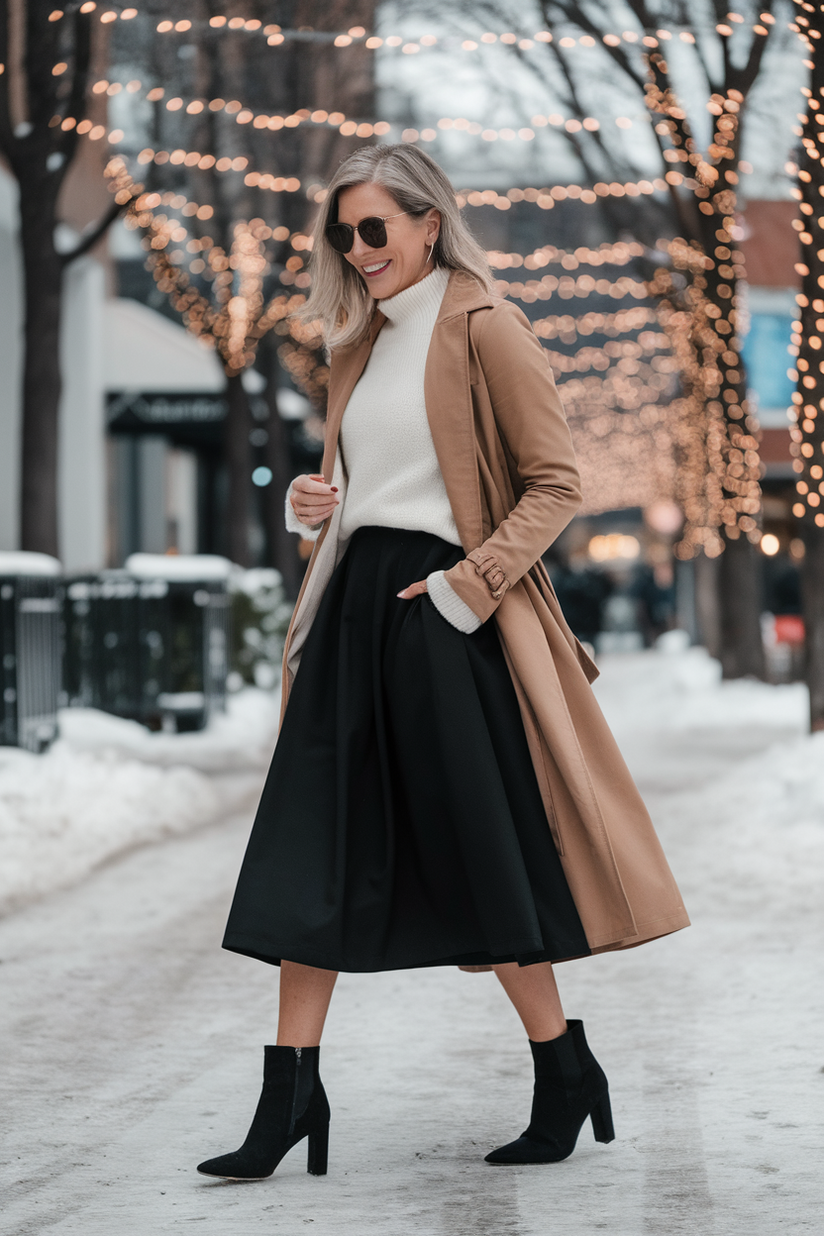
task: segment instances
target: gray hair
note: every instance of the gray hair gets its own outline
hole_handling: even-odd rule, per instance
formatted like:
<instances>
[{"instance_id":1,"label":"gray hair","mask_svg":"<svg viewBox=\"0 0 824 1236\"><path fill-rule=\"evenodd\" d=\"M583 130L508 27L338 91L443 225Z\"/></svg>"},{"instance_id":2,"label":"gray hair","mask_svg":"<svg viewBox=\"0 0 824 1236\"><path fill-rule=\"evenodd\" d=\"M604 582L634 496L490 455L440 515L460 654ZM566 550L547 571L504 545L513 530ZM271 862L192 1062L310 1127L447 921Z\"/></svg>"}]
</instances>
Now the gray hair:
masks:
<instances>
[{"instance_id":1,"label":"gray hair","mask_svg":"<svg viewBox=\"0 0 824 1236\"><path fill-rule=\"evenodd\" d=\"M375 183L386 189L405 213L420 218L433 208L440 212L441 224L433 255L434 265L472 276L487 292L493 290L493 281L485 252L471 234L459 210L452 185L440 166L425 152L410 144L365 146L344 160L331 180L315 223L311 261L312 288L308 300L295 315L300 321L321 321L327 348L347 347L359 342L366 334L377 308L361 277L344 256L332 248L325 236L326 225L337 220L338 193L343 189L363 184Z\"/></svg>"}]
</instances>

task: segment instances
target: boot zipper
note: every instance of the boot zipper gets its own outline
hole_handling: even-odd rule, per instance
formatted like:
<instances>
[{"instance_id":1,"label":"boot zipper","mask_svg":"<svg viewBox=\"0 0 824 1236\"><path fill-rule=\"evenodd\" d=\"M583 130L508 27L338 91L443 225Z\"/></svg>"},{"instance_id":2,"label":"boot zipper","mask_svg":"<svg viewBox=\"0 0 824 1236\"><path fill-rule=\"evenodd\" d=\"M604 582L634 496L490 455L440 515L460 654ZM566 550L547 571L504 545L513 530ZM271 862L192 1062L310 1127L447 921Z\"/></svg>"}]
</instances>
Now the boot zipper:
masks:
<instances>
[{"instance_id":1,"label":"boot zipper","mask_svg":"<svg viewBox=\"0 0 824 1236\"><path fill-rule=\"evenodd\" d=\"M296 1060L296 1067L289 1130L288 1136L291 1139L294 1133L297 1115L296 1111L299 1088L299 1083L300 1071L302 1060L302 1048L295 1048Z\"/></svg>"}]
</instances>

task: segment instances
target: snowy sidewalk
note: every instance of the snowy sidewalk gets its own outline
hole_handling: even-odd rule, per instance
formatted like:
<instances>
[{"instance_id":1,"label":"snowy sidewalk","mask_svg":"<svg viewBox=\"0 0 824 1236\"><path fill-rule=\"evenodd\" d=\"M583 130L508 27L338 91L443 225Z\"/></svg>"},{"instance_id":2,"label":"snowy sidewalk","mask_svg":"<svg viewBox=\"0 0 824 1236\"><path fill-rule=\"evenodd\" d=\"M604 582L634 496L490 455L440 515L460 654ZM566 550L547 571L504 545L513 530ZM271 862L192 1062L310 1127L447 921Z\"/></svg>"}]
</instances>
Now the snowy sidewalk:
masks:
<instances>
[{"instance_id":1,"label":"snowy sidewalk","mask_svg":"<svg viewBox=\"0 0 824 1236\"><path fill-rule=\"evenodd\" d=\"M255 1105L264 1041L271 1041L276 1012L275 975L261 964L220 952L219 940L250 820L241 817L128 853L84 880L0 921L3 1135L1 1232L10 1236L147 1236L196 1229L211 1236L312 1232L317 1236L689 1236L769 1236L820 1231L820 1154L824 1104L820 875L824 846L824 736L805 738L803 691L741 683L719 687L713 665L698 651L680 656L642 655L608 660L597 690L650 806L693 918L692 929L639 949L558 967L568 1015L581 1017L611 1081L617 1141L597 1146L587 1125L572 1159L555 1167L504 1169L483 1164L483 1153L523 1129L529 1113L530 1054L495 978L444 970L341 977L324 1042L324 1075L333 1110L329 1177L307 1177L304 1149L296 1148L267 1183L228 1185L196 1176L199 1159L240 1144Z\"/></svg>"}]
</instances>

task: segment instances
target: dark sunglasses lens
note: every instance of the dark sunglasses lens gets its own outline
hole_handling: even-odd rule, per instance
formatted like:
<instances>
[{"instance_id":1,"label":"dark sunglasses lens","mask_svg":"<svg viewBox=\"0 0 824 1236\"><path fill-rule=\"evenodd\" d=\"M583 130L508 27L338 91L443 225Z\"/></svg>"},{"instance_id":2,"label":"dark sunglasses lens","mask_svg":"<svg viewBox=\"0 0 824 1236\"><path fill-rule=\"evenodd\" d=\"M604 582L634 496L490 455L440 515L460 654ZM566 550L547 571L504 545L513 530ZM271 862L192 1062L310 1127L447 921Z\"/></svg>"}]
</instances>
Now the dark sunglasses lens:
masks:
<instances>
[{"instance_id":1,"label":"dark sunglasses lens","mask_svg":"<svg viewBox=\"0 0 824 1236\"><path fill-rule=\"evenodd\" d=\"M331 246L337 251L342 254L346 254L352 249L354 242L354 228L350 225L337 223L328 225L325 230L326 237Z\"/></svg>"},{"instance_id":2,"label":"dark sunglasses lens","mask_svg":"<svg viewBox=\"0 0 824 1236\"><path fill-rule=\"evenodd\" d=\"M368 217L361 220L358 225L358 231L365 244L373 248L383 248L387 243L387 235L384 220L379 217Z\"/></svg>"}]
</instances>

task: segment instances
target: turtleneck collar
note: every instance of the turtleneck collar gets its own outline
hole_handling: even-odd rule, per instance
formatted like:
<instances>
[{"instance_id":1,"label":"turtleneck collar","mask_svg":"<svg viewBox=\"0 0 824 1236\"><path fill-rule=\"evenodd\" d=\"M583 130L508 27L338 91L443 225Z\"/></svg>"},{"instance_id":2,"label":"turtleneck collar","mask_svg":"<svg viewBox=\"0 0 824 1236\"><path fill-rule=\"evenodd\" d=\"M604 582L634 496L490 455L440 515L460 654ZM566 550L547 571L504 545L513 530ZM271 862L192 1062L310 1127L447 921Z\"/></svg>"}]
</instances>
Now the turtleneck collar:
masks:
<instances>
[{"instance_id":1,"label":"turtleneck collar","mask_svg":"<svg viewBox=\"0 0 824 1236\"><path fill-rule=\"evenodd\" d=\"M397 324L407 321L422 314L437 313L444 296L449 279L449 271L444 268L438 268L423 279L391 297L378 302L378 308L390 322Z\"/></svg>"}]
</instances>

